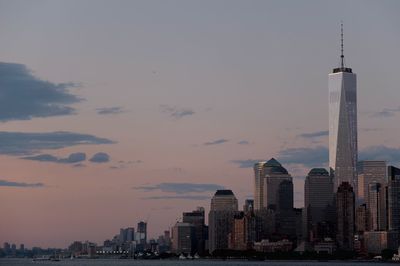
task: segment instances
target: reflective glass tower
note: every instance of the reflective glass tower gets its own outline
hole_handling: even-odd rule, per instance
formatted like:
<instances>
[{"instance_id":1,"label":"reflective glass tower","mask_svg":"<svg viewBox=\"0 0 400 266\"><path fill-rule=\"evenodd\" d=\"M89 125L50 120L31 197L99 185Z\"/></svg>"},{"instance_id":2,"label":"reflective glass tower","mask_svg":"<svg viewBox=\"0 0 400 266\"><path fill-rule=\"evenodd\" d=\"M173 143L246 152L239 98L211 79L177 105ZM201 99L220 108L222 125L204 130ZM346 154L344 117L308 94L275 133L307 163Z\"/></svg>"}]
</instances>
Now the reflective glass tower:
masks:
<instances>
[{"instance_id":1,"label":"reflective glass tower","mask_svg":"<svg viewBox=\"0 0 400 266\"><path fill-rule=\"evenodd\" d=\"M334 176L334 190L335 192L342 182L348 182L356 191L357 187L357 173L356 169L357 165L357 94L356 74L352 73L352 69L344 66L343 43L343 28L342 26L341 61L341 66L337 68L333 69L333 71L329 76L329 166Z\"/></svg>"}]
</instances>

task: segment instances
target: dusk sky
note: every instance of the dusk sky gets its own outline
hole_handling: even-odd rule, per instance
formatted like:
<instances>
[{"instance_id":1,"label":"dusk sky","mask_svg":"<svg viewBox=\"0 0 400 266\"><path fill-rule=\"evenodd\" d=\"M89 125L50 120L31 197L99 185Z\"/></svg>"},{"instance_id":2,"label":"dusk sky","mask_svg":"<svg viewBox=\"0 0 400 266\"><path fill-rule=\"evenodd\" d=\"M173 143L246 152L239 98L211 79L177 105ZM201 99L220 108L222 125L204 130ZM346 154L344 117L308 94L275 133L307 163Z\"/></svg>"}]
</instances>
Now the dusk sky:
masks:
<instances>
[{"instance_id":1,"label":"dusk sky","mask_svg":"<svg viewBox=\"0 0 400 266\"><path fill-rule=\"evenodd\" d=\"M327 167L328 91L328 75L340 62L340 20L344 22L345 62L358 76L358 113L359 159L385 159L390 164L400 166L400 74L400 1L221 1L152 1L77 1L0 1L0 242L23 243L27 246L65 247L75 240L101 242L112 237L123 227L135 226L141 220L148 220L149 237L156 237L175 223L182 213L203 205L208 213L211 196L220 188L232 189L242 206L246 198L253 198L254 175L252 167L255 161L276 157L294 178L296 207L303 207L303 190L305 174L313 167Z\"/></svg>"}]
</instances>

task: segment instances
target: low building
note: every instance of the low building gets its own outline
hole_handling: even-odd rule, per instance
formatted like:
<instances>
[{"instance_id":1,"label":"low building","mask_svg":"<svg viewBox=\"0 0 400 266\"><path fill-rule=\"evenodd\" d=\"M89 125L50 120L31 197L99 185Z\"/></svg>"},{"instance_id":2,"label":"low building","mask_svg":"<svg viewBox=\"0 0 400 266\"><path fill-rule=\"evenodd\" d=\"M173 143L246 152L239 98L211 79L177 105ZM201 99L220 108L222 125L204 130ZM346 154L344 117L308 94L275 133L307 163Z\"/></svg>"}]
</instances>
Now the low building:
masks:
<instances>
[{"instance_id":1,"label":"low building","mask_svg":"<svg viewBox=\"0 0 400 266\"><path fill-rule=\"evenodd\" d=\"M268 240L264 239L259 242L255 242L254 244L254 248L256 251L268 253L279 252L288 252L292 250L293 248L293 243L290 241L286 239L281 240L276 242L271 242Z\"/></svg>"},{"instance_id":2,"label":"low building","mask_svg":"<svg viewBox=\"0 0 400 266\"><path fill-rule=\"evenodd\" d=\"M314 251L318 253L333 254L336 250L336 246L335 242L331 239L325 239L322 241L318 242L314 244Z\"/></svg>"},{"instance_id":3,"label":"low building","mask_svg":"<svg viewBox=\"0 0 400 266\"><path fill-rule=\"evenodd\" d=\"M398 233L395 231L366 231L368 232L364 232L364 238L366 251L369 253L376 254L381 254L382 250L387 249L396 250L398 247Z\"/></svg>"}]
</instances>

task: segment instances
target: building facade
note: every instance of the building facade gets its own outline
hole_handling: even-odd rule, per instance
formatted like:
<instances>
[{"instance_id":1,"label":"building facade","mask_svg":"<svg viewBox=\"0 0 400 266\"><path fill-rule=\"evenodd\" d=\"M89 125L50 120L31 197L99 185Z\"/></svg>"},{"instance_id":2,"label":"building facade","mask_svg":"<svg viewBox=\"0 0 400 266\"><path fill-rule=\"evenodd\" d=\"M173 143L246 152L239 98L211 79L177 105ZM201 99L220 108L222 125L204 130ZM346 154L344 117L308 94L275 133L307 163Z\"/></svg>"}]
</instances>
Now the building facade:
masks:
<instances>
[{"instance_id":1,"label":"building facade","mask_svg":"<svg viewBox=\"0 0 400 266\"><path fill-rule=\"evenodd\" d=\"M209 252L211 253L216 250L223 249L228 249L228 236L232 231L233 226L234 222L234 217L238 212L238 202L235 196L231 190L217 190L212 199L211 200L211 205L209 215L209 231L208 229L209 237Z\"/></svg>"},{"instance_id":2,"label":"building facade","mask_svg":"<svg viewBox=\"0 0 400 266\"><path fill-rule=\"evenodd\" d=\"M284 181L288 181L292 182L292 178L286 169L276 160L273 158L268 161L256 163L254 166L255 178L255 186L254 190L255 194L254 203L254 210L261 210L267 208L277 209L279 204L279 194L280 184Z\"/></svg>"},{"instance_id":3,"label":"building facade","mask_svg":"<svg viewBox=\"0 0 400 266\"><path fill-rule=\"evenodd\" d=\"M360 204L368 202L368 185L373 182L377 182L383 184L383 185L387 183L387 167L385 161L368 161L360 161L357 165L358 181L357 200Z\"/></svg>"},{"instance_id":4,"label":"building facade","mask_svg":"<svg viewBox=\"0 0 400 266\"><path fill-rule=\"evenodd\" d=\"M342 43L341 66L332 70L334 71L329 74L329 165L331 172L334 176L334 192L343 182L347 182L356 190L357 188L357 163L358 157L357 153L358 149L357 134L357 87L356 74L352 72L352 69L344 66L343 43L343 27L342 30Z\"/></svg>"},{"instance_id":5,"label":"building facade","mask_svg":"<svg viewBox=\"0 0 400 266\"><path fill-rule=\"evenodd\" d=\"M351 185L347 182L343 182L338 188L336 195L336 202L337 224L337 232L336 239L339 249L351 251L354 247L353 244L355 232L355 194Z\"/></svg>"},{"instance_id":6,"label":"building facade","mask_svg":"<svg viewBox=\"0 0 400 266\"><path fill-rule=\"evenodd\" d=\"M400 233L400 169L393 166L389 166L388 169L388 226L389 230L393 230Z\"/></svg>"}]
</instances>

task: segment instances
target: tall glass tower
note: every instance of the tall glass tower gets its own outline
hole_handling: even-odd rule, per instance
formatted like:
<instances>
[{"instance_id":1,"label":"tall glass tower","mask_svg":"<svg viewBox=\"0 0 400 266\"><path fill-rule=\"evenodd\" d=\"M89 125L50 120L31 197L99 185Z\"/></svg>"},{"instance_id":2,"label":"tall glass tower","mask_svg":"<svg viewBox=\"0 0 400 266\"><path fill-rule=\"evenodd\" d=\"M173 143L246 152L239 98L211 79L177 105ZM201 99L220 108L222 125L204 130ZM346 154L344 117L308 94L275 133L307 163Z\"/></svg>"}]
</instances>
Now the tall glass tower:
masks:
<instances>
[{"instance_id":1,"label":"tall glass tower","mask_svg":"<svg viewBox=\"0 0 400 266\"><path fill-rule=\"evenodd\" d=\"M335 192L342 182L348 182L356 192L357 186L357 142L357 93L356 74L352 72L351 68L345 67L344 63L343 46L343 24L341 30L341 66L337 68L333 69L333 71L329 76L329 166L334 177L334 190Z\"/></svg>"}]
</instances>

